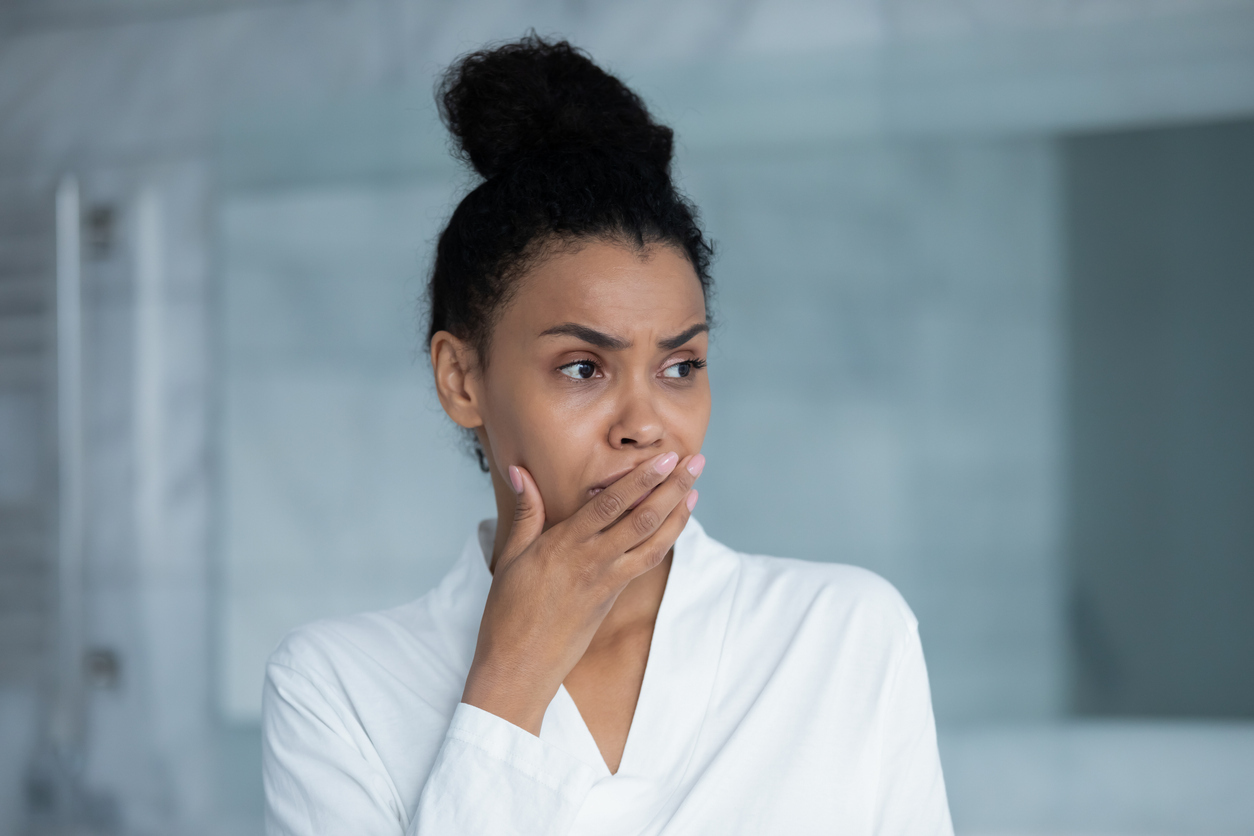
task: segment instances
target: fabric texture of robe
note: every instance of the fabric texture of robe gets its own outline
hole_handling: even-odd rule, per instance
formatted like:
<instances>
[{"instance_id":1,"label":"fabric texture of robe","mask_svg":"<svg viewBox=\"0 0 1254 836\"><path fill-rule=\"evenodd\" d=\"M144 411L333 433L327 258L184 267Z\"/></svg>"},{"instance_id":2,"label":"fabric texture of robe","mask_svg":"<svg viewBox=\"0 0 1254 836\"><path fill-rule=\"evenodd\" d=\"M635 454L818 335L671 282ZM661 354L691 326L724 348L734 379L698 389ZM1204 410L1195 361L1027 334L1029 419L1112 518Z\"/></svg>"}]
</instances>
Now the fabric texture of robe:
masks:
<instances>
[{"instance_id":1,"label":"fabric texture of robe","mask_svg":"<svg viewBox=\"0 0 1254 836\"><path fill-rule=\"evenodd\" d=\"M694 518L679 537L655 627L640 695L618 772L611 776L575 704L563 686L548 706L539 737L460 700L487 595L495 521L484 521L439 586L418 600L392 610L319 621L291 633L269 659L264 693L263 743L267 833L271 836L506 836L581 836L723 834L951 836L952 830L937 748L927 676L915 618L891 584L859 567L740 554L709 538Z\"/></svg>"}]
</instances>

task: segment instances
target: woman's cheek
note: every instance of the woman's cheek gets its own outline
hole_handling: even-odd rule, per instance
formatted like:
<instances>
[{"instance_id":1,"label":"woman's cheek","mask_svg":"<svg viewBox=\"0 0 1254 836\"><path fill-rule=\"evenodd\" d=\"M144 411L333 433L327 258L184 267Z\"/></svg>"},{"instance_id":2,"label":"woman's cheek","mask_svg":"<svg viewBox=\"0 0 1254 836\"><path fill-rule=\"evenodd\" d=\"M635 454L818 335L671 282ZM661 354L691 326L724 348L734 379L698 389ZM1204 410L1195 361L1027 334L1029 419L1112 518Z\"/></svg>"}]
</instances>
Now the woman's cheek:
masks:
<instances>
[{"instance_id":1,"label":"woman's cheek","mask_svg":"<svg viewBox=\"0 0 1254 836\"><path fill-rule=\"evenodd\" d=\"M672 434L693 446L692 453L698 452L708 427L711 408L709 393L707 388L704 392L695 392L693 397L676 400L668 411L667 420Z\"/></svg>"}]
</instances>

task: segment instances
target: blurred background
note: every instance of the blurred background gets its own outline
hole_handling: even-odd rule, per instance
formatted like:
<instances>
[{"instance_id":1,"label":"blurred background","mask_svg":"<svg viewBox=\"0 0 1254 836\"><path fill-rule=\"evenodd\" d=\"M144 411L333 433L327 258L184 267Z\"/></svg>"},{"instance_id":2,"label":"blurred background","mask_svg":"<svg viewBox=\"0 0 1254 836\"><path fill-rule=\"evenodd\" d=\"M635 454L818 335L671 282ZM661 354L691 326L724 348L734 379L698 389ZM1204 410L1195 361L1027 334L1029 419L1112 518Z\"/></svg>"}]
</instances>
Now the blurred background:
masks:
<instances>
[{"instance_id":1,"label":"blurred background","mask_svg":"<svg viewBox=\"0 0 1254 836\"><path fill-rule=\"evenodd\" d=\"M430 98L435 75L460 52L528 30L568 36L630 82L679 133L678 175L719 246L712 380L715 398L700 516L710 533L738 549L868 566L898 585L920 618L954 819L959 836L1254 834L1254 156L1254 3L1231 0L513 0L0 0L0 833L260 834L259 713L263 660L287 630L313 618L397 604L420 595L441 576L478 519L492 513L490 490L436 404L419 338L418 305L435 233L471 179L451 161Z\"/></svg>"}]
</instances>

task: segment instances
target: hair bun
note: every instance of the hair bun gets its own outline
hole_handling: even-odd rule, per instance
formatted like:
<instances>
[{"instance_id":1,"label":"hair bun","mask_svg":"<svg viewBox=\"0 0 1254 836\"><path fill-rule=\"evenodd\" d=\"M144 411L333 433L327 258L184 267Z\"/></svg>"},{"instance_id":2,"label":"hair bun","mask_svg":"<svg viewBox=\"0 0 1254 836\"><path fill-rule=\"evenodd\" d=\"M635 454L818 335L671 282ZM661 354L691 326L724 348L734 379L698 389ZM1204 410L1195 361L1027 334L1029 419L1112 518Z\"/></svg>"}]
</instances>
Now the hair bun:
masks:
<instances>
[{"instance_id":1,"label":"hair bun","mask_svg":"<svg viewBox=\"0 0 1254 836\"><path fill-rule=\"evenodd\" d=\"M601 69L588 56L565 41L548 42L532 33L521 40L463 56L446 72L436 92L441 116L460 146L461 154L484 178L490 178L521 163L556 151L601 148L635 154L664 171L669 170L673 146L672 130L653 121L641 99L614 76Z\"/></svg>"}]
</instances>

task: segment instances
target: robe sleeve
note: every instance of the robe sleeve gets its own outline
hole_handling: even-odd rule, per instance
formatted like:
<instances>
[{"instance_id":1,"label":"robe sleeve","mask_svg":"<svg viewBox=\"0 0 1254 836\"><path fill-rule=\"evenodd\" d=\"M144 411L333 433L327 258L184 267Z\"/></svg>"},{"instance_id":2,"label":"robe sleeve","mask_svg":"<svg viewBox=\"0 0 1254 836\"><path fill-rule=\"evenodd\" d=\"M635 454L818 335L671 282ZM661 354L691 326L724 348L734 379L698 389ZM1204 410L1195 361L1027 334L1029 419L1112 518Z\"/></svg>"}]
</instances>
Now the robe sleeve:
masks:
<instances>
[{"instance_id":1,"label":"robe sleeve","mask_svg":"<svg viewBox=\"0 0 1254 836\"><path fill-rule=\"evenodd\" d=\"M458 705L413 811L406 809L378 755L353 732L351 713L333 704L312 681L294 669L271 662L268 670L263 700L263 772L267 836L472 836L506 834L533 836L567 833L596 776L590 767L505 720L467 704Z\"/></svg>"},{"instance_id":2,"label":"robe sleeve","mask_svg":"<svg viewBox=\"0 0 1254 836\"><path fill-rule=\"evenodd\" d=\"M889 685L884 723L876 808L875 836L952 836L953 831L939 756L927 674L916 622L911 618L906 641Z\"/></svg>"}]
</instances>

